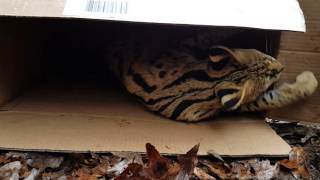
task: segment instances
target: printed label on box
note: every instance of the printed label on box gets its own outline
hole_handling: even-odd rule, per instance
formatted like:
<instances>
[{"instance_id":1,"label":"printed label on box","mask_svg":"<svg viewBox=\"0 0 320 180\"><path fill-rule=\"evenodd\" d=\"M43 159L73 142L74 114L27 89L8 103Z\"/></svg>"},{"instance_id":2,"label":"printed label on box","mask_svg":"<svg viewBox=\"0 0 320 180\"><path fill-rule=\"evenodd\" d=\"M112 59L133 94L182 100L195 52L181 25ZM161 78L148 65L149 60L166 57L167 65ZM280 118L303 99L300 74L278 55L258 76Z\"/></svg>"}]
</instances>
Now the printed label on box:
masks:
<instances>
[{"instance_id":1,"label":"printed label on box","mask_svg":"<svg viewBox=\"0 0 320 180\"><path fill-rule=\"evenodd\" d=\"M87 18L118 20L138 22L166 23L173 24L207 25L218 26L227 26L248 27L266 29L305 31L305 24L304 17L297 0L214 0L192 0L188 1L176 0L67 0L63 14L67 16Z\"/></svg>"}]
</instances>

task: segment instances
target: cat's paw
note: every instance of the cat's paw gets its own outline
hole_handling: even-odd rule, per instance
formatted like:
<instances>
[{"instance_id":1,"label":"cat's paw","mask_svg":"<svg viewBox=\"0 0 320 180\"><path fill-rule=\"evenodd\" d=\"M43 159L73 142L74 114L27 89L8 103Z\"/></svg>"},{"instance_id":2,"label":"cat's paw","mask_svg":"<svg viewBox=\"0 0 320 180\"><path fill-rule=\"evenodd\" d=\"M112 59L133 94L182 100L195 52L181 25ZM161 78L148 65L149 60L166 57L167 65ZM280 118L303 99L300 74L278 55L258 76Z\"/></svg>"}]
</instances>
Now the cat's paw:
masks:
<instances>
[{"instance_id":1,"label":"cat's paw","mask_svg":"<svg viewBox=\"0 0 320 180\"><path fill-rule=\"evenodd\" d=\"M296 82L295 84L303 89L305 95L308 96L312 95L315 91L317 89L318 83L318 82L315 76L312 72L308 71L304 71L296 77Z\"/></svg>"}]
</instances>

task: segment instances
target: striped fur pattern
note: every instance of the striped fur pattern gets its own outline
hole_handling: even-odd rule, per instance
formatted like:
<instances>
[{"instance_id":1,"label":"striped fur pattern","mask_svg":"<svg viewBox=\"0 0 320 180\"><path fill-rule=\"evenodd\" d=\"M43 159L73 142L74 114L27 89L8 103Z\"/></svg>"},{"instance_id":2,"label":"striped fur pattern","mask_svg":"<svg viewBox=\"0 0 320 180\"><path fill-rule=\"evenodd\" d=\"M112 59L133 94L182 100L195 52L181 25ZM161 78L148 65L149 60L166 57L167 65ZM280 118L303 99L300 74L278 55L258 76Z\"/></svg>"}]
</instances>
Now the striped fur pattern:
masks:
<instances>
[{"instance_id":1,"label":"striped fur pattern","mask_svg":"<svg viewBox=\"0 0 320 180\"><path fill-rule=\"evenodd\" d=\"M197 121L209 118L217 114L222 111L232 111L236 110L245 111L254 111L267 109L286 105L313 93L317 85L317 81L311 72L301 75L303 80L297 80L297 84L284 84L277 89L269 90L272 85L277 82L283 69L282 65L272 57L253 49L230 49L226 47L217 46L205 49L200 53L195 53L189 49L176 49L157 55L150 49L143 48L136 45L122 45L112 46L112 51L108 53L107 59L111 69L118 77L129 92L135 96L150 110L171 119L185 121ZM309 85L301 89L301 85ZM312 79L305 78L306 75Z\"/></svg>"}]
</instances>

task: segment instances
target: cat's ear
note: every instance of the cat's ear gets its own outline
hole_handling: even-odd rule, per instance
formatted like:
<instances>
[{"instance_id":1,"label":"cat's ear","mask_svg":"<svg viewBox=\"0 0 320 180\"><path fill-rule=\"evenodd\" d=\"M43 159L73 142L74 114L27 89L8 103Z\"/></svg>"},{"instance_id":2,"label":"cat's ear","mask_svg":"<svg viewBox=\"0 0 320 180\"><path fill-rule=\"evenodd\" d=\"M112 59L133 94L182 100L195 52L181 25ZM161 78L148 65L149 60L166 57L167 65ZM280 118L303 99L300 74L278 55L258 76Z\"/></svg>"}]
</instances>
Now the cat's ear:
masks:
<instances>
[{"instance_id":1,"label":"cat's ear","mask_svg":"<svg viewBox=\"0 0 320 180\"><path fill-rule=\"evenodd\" d=\"M249 95L252 88L249 88L253 85L251 85L251 81L247 81L243 86L240 86L234 83L230 82L223 82L216 86L215 91L216 96L218 96L219 97L224 110L234 110L238 108L238 107L246 102L246 98L248 94Z\"/></svg>"},{"instance_id":2,"label":"cat's ear","mask_svg":"<svg viewBox=\"0 0 320 180\"><path fill-rule=\"evenodd\" d=\"M228 48L221 46L213 46L215 47L211 47L208 52L208 55L210 59L213 63L217 63L227 58L230 58L231 57L229 51L228 53L229 49L230 48Z\"/></svg>"},{"instance_id":3,"label":"cat's ear","mask_svg":"<svg viewBox=\"0 0 320 180\"><path fill-rule=\"evenodd\" d=\"M235 61L239 63L244 65L246 64L253 63L251 62L262 60L264 57L273 58L255 49L232 49L222 46L214 46L209 49L209 57L212 62L220 62L227 58Z\"/></svg>"},{"instance_id":4,"label":"cat's ear","mask_svg":"<svg viewBox=\"0 0 320 180\"><path fill-rule=\"evenodd\" d=\"M209 49L209 55L208 53L209 58L210 62L209 60L210 67L214 70L220 70L225 69L223 68L227 66L227 64L229 64L231 60L232 62L233 57L230 53L228 48L220 46L216 46Z\"/></svg>"}]
</instances>

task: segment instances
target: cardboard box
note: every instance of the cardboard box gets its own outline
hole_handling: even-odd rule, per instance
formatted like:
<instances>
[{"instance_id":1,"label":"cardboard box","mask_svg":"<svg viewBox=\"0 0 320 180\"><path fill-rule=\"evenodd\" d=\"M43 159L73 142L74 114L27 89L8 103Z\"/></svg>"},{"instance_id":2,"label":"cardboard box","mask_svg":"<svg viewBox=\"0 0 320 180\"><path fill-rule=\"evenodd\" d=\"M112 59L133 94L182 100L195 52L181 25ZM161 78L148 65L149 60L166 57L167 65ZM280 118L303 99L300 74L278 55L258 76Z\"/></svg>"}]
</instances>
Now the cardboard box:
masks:
<instances>
[{"instance_id":1,"label":"cardboard box","mask_svg":"<svg viewBox=\"0 0 320 180\"><path fill-rule=\"evenodd\" d=\"M276 156L286 156L291 149L264 121L262 116L225 117L194 124L175 122L153 114L148 111L122 90L116 81L105 71L101 52L106 43L123 38L132 37L147 42L151 37L153 43L162 48L168 41L177 40L198 33L210 31L214 34L219 33L217 43L233 47L256 48L276 56L281 32L268 29L305 31L304 19L298 4L295 0L287 0L266 17L262 11L257 11L254 7L264 8L267 6L274 7L270 0L263 5L252 2L255 6L249 8L247 5L230 1L223 3L216 1L203 1L200 5L195 2L180 7L178 1L172 1L170 8L157 11L169 3L154 1L155 5L142 0L96 1L63 1L19 0L15 1L4 0L0 2L0 38L0 103L1 107L0 118L0 148L6 149L45 151L97 152L124 151L144 152L145 142L153 143L160 152L168 154L181 154L197 143L201 144L199 154L204 155L212 149L224 156L248 156L253 155ZM91 13L94 7L90 7L91 12L83 12L87 2L108 2L129 3L128 13L107 14L95 6L97 13ZM179 16L162 16L167 9L167 15L173 14L179 9ZM190 10L194 10L197 16L190 16ZM226 11L228 7L236 11ZM219 18L204 18L210 16ZM191 24L202 25L207 26L196 26ZM252 28L241 28L236 26ZM214 7L215 11L209 7Z\"/></svg>"}]
</instances>

